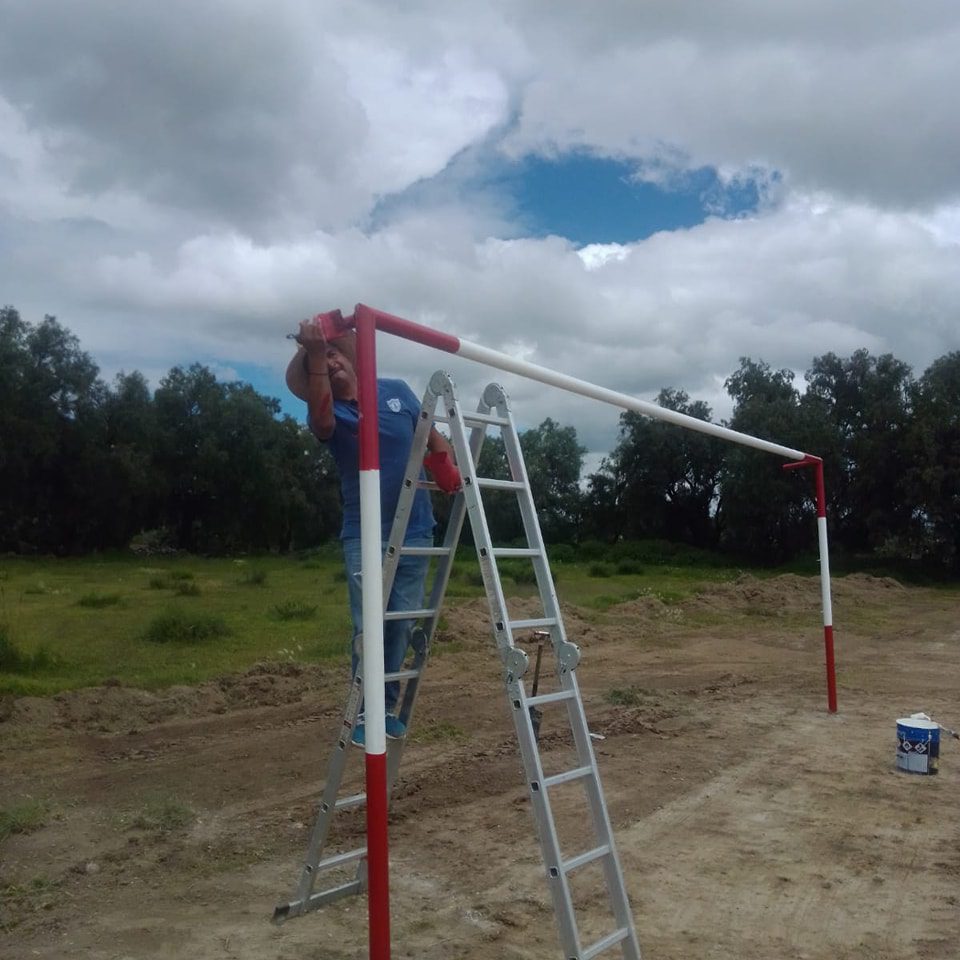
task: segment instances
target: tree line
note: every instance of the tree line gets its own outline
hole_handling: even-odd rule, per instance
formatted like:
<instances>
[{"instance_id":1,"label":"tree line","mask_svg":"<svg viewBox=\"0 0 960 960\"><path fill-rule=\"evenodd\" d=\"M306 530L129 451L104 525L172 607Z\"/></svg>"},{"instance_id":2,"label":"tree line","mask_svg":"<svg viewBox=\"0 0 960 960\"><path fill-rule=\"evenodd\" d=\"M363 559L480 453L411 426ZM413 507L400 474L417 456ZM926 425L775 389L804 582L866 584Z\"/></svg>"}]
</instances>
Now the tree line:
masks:
<instances>
[{"instance_id":1,"label":"tree line","mask_svg":"<svg viewBox=\"0 0 960 960\"><path fill-rule=\"evenodd\" d=\"M127 546L138 535L157 547L215 553L306 548L336 537L340 520L338 482L331 456L299 422L280 413L279 402L242 383L222 383L202 364L172 368L152 394L140 372L122 373L108 386L78 340L52 316L32 325L9 306L0 311L0 551L79 553ZM909 366L888 354L876 357L861 349L845 359L830 353L813 359L801 391L793 373L745 357L725 383L734 411L725 426L820 455L824 460L832 544L851 553L927 561L947 570L960 569L960 351L944 355L916 379ZM573 428L548 419L519 438L545 538L550 543L660 538L768 563L816 550L815 503L811 471L785 471L780 458L628 412L621 415L618 442L595 474L582 478L584 451ZM711 407L672 386L659 392L659 405L713 423ZM489 508L490 531L498 542L517 539L523 534L518 510ZM481 454L480 473L495 476L507 472L503 441L491 435ZM447 502L437 501L438 514L443 522Z\"/></svg>"}]
</instances>

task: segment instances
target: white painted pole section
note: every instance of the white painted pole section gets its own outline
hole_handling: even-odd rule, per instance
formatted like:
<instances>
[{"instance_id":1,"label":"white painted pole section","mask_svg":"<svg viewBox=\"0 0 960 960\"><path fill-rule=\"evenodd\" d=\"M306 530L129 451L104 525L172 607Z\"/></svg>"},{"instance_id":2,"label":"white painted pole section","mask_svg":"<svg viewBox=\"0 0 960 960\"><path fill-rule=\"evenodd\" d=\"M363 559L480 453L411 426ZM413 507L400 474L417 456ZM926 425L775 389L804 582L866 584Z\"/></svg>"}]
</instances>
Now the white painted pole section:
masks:
<instances>
[{"instance_id":1,"label":"white painted pole section","mask_svg":"<svg viewBox=\"0 0 960 960\"><path fill-rule=\"evenodd\" d=\"M827 517L817 517L821 582L822 608L824 626L833 626L832 613L832 604L830 584L830 575L828 549L827 524Z\"/></svg>"},{"instance_id":2,"label":"white painted pole section","mask_svg":"<svg viewBox=\"0 0 960 960\"><path fill-rule=\"evenodd\" d=\"M469 342L461 339L456 355L588 397L703 433L790 459L801 460L806 456L803 452L717 425L614 391L587 382L507 355Z\"/></svg>"},{"instance_id":3,"label":"white painted pole section","mask_svg":"<svg viewBox=\"0 0 960 960\"><path fill-rule=\"evenodd\" d=\"M361 558L363 630L362 657L365 722L365 753L383 755L386 749L383 632L383 603L380 477L380 470L361 470L359 476L361 515Z\"/></svg>"}]
</instances>

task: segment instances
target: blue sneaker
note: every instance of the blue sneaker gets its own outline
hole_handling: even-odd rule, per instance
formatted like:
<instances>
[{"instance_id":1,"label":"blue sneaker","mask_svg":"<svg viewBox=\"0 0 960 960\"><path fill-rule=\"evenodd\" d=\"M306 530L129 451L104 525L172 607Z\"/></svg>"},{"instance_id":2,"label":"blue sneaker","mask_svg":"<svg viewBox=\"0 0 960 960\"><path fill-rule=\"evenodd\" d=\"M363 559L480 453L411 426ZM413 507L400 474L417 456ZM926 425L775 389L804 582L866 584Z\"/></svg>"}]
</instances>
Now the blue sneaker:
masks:
<instances>
[{"instance_id":1,"label":"blue sneaker","mask_svg":"<svg viewBox=\"0 0 960 960\"><path fill-rule=\"evenodd\" d=\"M365 746L365 729L364 724L361 720L355 726L351 740L352 744L363 749Z\"/></svg>"},{"instance_id":2,"label":"blue sneaker","mask_svg":"<svg viewBox=\"0 0 960 960\"><path fill-rule=\"evenodd\" d=\"M402 739L406 734L406 726L399 718L388 713L385 718L385 725L386 737L389 739Z\"/></svg>"}]
</instances>

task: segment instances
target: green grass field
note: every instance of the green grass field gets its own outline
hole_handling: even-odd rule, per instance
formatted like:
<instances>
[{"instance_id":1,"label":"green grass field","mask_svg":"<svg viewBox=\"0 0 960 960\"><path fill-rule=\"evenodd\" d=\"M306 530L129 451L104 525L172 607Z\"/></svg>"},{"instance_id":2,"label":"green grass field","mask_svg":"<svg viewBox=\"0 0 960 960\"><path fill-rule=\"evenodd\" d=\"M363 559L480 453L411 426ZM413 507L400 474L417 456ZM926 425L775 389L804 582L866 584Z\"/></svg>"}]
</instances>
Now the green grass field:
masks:
<instances>
[{"instance_id":1,"label":"green grass field","mask_svg":"<svg viewBox=\"0 0 960 960\"><path fill-rule=\"evenodd\" d=\"M126 556L73 559L6 558L0 561L0 693L43 695L111 680L148 689L187 684L246 669L260 660L324 661L345 657L351 630L339 550L335 543L303 557L205 558L188 556L162 559ZM673 604L696 592L705 583L737 577L739 568L693 563L654 566L634 560L577 562L564 559L552 562L559 598L602 615L612 605L647 594ZM484 594L473 552L462 548L447 593L448 601ZM536 587L526 562L506 561L500 567L508 595L535 595Z\"/></svg>"}]
</instances>

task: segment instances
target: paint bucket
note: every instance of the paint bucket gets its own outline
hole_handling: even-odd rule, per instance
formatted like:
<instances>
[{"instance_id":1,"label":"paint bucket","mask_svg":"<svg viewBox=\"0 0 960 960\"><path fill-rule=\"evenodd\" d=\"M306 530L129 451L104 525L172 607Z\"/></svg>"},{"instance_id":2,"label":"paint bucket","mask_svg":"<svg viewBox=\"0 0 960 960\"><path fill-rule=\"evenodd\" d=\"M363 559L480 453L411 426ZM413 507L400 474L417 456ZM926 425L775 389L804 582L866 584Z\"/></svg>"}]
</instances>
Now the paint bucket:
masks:
<instances>
[{"instance_id":1,"label":"paint bucket","mask_svg":"<svg viewBox=\"0 0 960 960\"><path fill-rule=\"evenodd\" d=\"M897 736L896 765L898 769L906 772L927 775L937 775L939 762L940 726L924 714L917 714L896 720Z\"/></svg>"}]
</instances>

